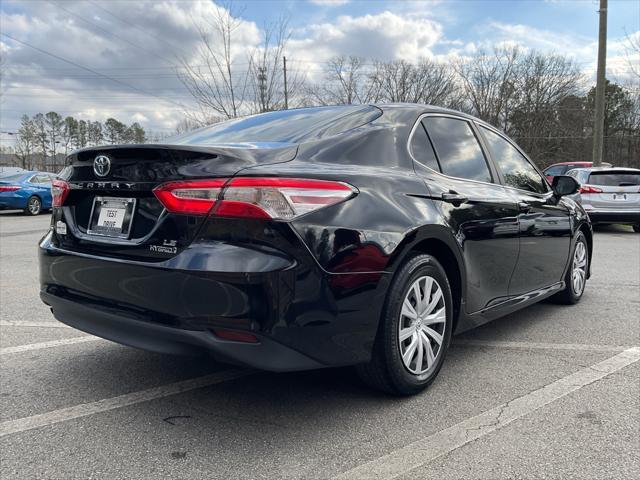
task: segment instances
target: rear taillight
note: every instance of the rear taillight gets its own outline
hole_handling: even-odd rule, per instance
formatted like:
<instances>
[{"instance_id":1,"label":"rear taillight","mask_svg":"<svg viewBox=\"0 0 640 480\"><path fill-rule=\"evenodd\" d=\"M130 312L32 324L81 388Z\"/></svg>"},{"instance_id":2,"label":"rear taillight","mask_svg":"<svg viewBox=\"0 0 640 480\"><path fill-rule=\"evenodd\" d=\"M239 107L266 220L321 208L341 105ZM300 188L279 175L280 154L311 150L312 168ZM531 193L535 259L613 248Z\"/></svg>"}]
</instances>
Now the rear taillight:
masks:
<instances>
[{"instance_id":1,"label":"rear taillight","mask_svg":"<svg viewBox=\"0 0 640 480\"><path fill-rule=\"evenodd\" d=\"M52 207L61 207L64 203L70 191L70 187L68 183L64 181L60 180L54 180L51 185L52 203Z\"/></svg>"},{"instance_id":2,"label":"rear taillight","mask_svg":"<svg viewBox=\"0 0 640 480\"><path fill-rule=\"evenodd\" d=\"M208 213L214 216L252 218L267 218L279 220L290 220L302 215L340 202L356 194L356 189L347 184L340 182L306 179L262 177L239 177L241 178L200 181L169 182L154 189L155 195L167 210L173 213L203 215Z\"/></svg>"},{"instance_id":3,"label":"rear taillight","mask_svg":"<svg viewBox=\"0 0 640 480\"><path fill-rule=\"evenodd\" d=\"M5 192L10 192L19 190L23 187L19 186L0 186L0 193Z\"/></svg>"},{"instance_id":4,"label":"rear taillight","mask_svg":"<svg viewBox=\"0 0 640 480\"><path fill-rule=\"evenodd\" d=\"M197 215L206 215L216 203L220 194L222 187L228 181L225 179L216 179L214 180L176 181L160 185L153 190L154 194L162 204L169 212L174 213Z\"/></svg>"},{"instance_id":5,"label":"rear taillight","mask_svg":"<svg viewBox=\"0 0 640 480\"><path fill-rule=\"evenodd\" d=\"M356 190L347 184L339 182L307 179L249 177L233 179L223 193L223 200L214 210L214 215L221 216L268 218L283 220L290 220L302 215L342 201L354 195Z\"/></svg>"},{"instance_id":6,"label":"rear taillight","mask_svg":"<svg viewBox=\"0 0 640 480\"><path fill-rule=\"evenodd\" d=\"M579 193L585 193L589 194L596 193L602 193L602 189L595 187L591 185L582 185L580 188Z\"/></svg>"}]
</instances>

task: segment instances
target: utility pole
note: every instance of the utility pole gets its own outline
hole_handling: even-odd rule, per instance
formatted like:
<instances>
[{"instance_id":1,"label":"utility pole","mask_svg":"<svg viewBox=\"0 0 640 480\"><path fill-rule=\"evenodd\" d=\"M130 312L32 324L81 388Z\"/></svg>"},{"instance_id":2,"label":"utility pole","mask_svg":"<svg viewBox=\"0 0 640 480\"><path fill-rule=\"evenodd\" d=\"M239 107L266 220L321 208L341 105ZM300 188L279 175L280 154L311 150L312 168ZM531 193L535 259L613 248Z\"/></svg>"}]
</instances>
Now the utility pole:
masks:
<instances>
[{"instance_id":1,"label":"utility pole","mask_svg":"<svg viewBox=\"0 0 640 480\"><path fill-rule=\"evenodd\" d=\"M283 62L284 84L284 106L285 110L288 110L288 95L287 74L287 63L286 56L283 56Z\"/></svg>"},{"instance_id":2,"label":"utility pole","mask_svg":"<svg viewBox=\"0 0 640 480\"><path fill-rule=\"evenodd\" d=\"M261 112L266 112L265 98L266 100L266 67L258 67L258 74L257 78L259 83L259 87L261 104Z\"/></svg>"},{"instance_id":3,"label":"utility pole","mask_svg":"<svg viewBox=\"0 0 640 480\"><path fill-rule=\"evenodd\" d=\"M605 103L606 65L607 22L607 7L608 0L600 0L599 17L599 42L598 51L597 76L595 106L595 116L593 132L593 166L601 166L603 158Z\"/></svg>"}]
</instances>

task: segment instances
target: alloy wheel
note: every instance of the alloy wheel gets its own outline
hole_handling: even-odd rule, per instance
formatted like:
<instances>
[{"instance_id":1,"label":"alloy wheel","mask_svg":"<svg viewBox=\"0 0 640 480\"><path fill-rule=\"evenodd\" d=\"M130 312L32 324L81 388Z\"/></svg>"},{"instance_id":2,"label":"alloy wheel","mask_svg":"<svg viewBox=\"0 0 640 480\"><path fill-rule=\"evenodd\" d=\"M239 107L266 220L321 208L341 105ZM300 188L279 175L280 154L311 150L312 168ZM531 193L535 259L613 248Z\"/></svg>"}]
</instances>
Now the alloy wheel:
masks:
<instances>
[{"instance_id":1,"label":"alloy wheel","mask_svg":"<svg viewBox=\"0 0 640 480\"><path fill-rule=\"evenodd\" d=\"M29 212L33 215L37 215L40 213L41 205L39 199L35 197L29 198L28 207Z\"/></svg>"},{"instance_id":2,"label":"alloy wheel","mask_svg":"<svg viewBox=\"0 0 640 480\"><path fill-rule=\"evenodd\" d=\"M575 295L581 295L585 285L587 262L587 250L584 242L580 240L577 244L574 252L572 276L572 287Z\"/></svg>"},{"instance_id":3,"label":"alloy wheel","mask_svg":"<svg viewBox=\"0 0 640 480\"><path fill-rule=\"evenodd\" d=\"M446 308L441 287L433 277L423 276L414 281L406 294L401 310L398 333L400 354L405 368L410 372L416 375L423 375L435 366L440 355L444 351L443 344L446 326Z\"/></svg>"}]
</instances>

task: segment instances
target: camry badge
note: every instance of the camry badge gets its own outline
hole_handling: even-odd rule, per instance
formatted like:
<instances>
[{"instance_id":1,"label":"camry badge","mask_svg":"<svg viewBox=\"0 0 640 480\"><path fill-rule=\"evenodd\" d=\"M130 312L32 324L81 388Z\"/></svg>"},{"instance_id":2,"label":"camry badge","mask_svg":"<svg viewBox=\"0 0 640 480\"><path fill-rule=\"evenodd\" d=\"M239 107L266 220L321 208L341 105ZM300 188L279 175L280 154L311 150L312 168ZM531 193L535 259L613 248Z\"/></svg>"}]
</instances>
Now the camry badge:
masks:
<instances>
[{"instance_id":1,"label":"camry badge","mask_svg":"<svg viewBox=\"0 0 640 480\"><path fill-rule=\"evenodd\" d=\"M110 171L111 166L111 162L108 156L102 155L98 155L94 160L93 169L96 176L100 177L104 177L108 175Z\"/></svg>"}]
</instances>

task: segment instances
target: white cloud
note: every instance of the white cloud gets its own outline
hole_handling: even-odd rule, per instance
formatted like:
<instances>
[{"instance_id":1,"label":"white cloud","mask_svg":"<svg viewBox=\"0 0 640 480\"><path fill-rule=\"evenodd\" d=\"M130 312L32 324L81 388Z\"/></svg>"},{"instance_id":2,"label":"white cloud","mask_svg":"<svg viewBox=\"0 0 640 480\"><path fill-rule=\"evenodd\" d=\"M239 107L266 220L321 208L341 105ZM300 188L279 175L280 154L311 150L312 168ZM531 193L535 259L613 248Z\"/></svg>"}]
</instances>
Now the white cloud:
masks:
<instances>
[{"instance_id":1,"label":"white cloud","mask_svg":"<svg viewBox=\"0 0 640 480\"><path fill-rule=\"evenodd\" d=\"M190 104L191 98L176 76L175 67L183 56L191 63L196 62L199 44L197 26L211 17L217 7L212 2L188 2L176 0L69 2L30 2L3 0L1 12L3 32L37 47L106 75L115 81L95 75L3 37L0 42L0 50L5 61L2 78L1 130L12 130L18 126L20 114L53 111L80 118L105 120L110 115L128 123L137 121L150 130L173 129L182 118L183 110L178 104ZM573 57L580 67L590 72L594 71L597 45L593 38L536 28L528 25L478 21L481 27L461 40L445 30L446 21L439 20L448 3L430 0L426 9L424 2L400 1L388 3L389 10L373 14L322 17L305 25L297 25L286 52L292 67L316 79L322 72L322 63L337 55L352 55L383 60L402 59L414 62L424 56L444 60L454 57L465 57L500 44L518 45L525 49L552 51ZM238 45L233 52L239 66L246 69L246 53L260 44L261 31L254 21L240 20L234 32ZM608 70L612 78L622 78L629 69L623 38L610 38L608 46ZM345 1L314 0L315 4L336 5Z\"/></svg>"},{"instance_id":2,"label":"white cloud","mask_svg":"<svg viewBox=\"0 0 640 480\"><path fill-rule=\"evenodd\" d=\"M87 2L3 2L1 14L3 32L30 45L103 74L107 78L76 67L28 46L3 37L0 46L5 62L3 66L2 130L13 130L18 126L20 114L55 110L62 114L101 120L111 116L128 123L138 121L149 130L172 129L182 118L183 109L179 105L192 103L191 97L177 77L176 68L182 57L193 64L199 44L197 26L213 16L216 6L209 2L184 2L177 0L114 2L109 1ZM246 61L245 53L260 43L260 30L254 22L241 20L234 32L239 47L233 52L238 61Z\"/></svg>"},{"instance_id":3,"label":"white cloud","mask_svg":"<svg viewBox=\"0 0 640 480\"><path fill-rule=\"evenodd\" d=\"M311 3L316 5L323 6L337 6L344 5L350 2L350 0L310 0Z\"/></svg>"},{"instance_id":4,"label":"white cloud","mask_svg":"<svg viewBox=\"0 0 640 480\"><path fill-rule=\"evenodd\" d=\"M596 40L582 36L540 29L521 24L508 24L497 22L491 22L481 32L482 36L487 39L479 43L479 47L487 49L496 46L520 46L524 51L535 50L544 52L561 54L573 59L591 80L595 74L598 44ZM631 78L629 63L629 57L625 49L626 38L609 38L607 44L607 75L609 79L622 82L628 82ZM631 34L640 36L640 31Z\"/></svg>"},{"instance_id":5,"label":"white cloud","mask_svg":"<svg viewBox=\"0 0 640 480\"><path fill-rule=\"evenodd\" d=\"M344 54L384 60L393 59L401 59L414 60L418 58L432 56L431 48L442 38L442 27L438 23L428 19L403 17L388 11L376 15L352 16L340 16L335 21L311 25L299 31L289 45L290 49L295 53L294 57L308 61L325 61L335 55Z\"/></svg>"}]
</instances>

